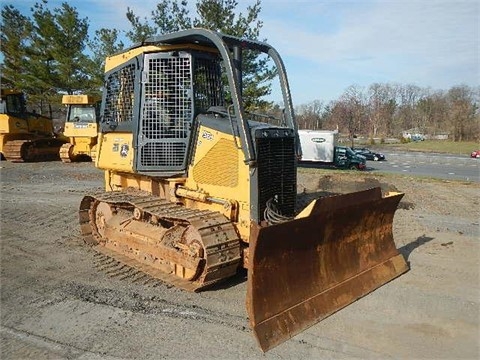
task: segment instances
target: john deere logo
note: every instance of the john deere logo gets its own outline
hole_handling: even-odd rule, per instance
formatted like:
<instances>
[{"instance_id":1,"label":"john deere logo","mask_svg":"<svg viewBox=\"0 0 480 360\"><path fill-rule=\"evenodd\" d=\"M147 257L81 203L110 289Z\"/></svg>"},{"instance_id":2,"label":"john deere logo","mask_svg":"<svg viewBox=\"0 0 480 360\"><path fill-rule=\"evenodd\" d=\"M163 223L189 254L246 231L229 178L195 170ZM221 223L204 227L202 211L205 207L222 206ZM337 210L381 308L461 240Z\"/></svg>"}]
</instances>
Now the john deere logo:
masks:
<instances>
[{"instance_id":1,"label":"john deere logo","mask_svg":"<svg viewBox=\"0 0 480 360\"><path fill-rule=\"evenodd\" d=\"M311 141L317 143L322 143L326 141L324 138L312 138Z\"/></svg>"},{"instance_id":2,"label":"john deere logo","mask_svg":"<svg viewBox=\"0 0 480 360\"><path fill-rule=\"evenodd\" d=\"M123 144L120 149L120 156L122 157L126 157L128 155L129 147L127 144Z\"/></svg>"}]
</instances>

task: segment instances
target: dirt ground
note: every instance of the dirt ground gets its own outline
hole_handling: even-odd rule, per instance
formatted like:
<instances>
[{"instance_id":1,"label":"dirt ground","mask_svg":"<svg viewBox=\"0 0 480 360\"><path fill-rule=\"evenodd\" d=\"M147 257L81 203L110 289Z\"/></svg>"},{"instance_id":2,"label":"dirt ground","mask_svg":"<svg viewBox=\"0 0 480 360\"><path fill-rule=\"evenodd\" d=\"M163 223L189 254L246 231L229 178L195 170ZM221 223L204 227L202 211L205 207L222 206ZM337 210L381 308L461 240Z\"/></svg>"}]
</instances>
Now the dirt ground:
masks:
<instances>
[{"instance_id":1,"label":"dirt ground","mask_svg":"<svg viewBox=\"0 0 480 360\"><path fill-rule=\"evenodd\" d=\"M0 358L5 359L279 359L410 359L414 358L479 359L480 243L479 207L480 184L429 180L386 175L374 178L369 173L349 172L342 173L313 170L299 172L298 190L344 191L341 184L356 183L359 187L380 181L384 189L398 189L406 194L395 215L394 232L396 244L409 263L412 270L265 354L260 351L249 327L245 306L246 283L240 276L214 290L193 294L155 282L144 284L109 276L100 266L94 252L83 244L79 233L77 210L83 194L103 188L103 174L90 163L64 164L57 162L30 164L14 164L1 161L1 293Z\"/></svg>"}]
</instances>

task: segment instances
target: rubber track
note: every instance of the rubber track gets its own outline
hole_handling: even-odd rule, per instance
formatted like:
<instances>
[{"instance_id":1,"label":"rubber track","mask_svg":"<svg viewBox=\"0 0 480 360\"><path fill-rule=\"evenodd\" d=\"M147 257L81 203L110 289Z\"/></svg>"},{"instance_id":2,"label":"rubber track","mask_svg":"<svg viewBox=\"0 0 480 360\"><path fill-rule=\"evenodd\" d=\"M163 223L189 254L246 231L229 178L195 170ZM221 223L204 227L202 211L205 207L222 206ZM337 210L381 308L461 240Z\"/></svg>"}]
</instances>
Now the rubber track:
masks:
<instances>
[{"instance_id":1,"label":"rubber track","mask_svg":"<svg viewBox=\"0 0 480 360\"><path fill-rule=\"evenodd\" d=\"M198 291L235 275L240 264L241 258L240 240L232 223L223 214L206 210L199 210L186 208L151 195L138 194L120 191L116 192L106 192L84 197L81 203L79 213L79 220L82 234L85 242L92 245L94 249L100 253L147 274L152 277L190 291ZM205 253L203 257L207 260L204 270L197 281L188 281L171 274L166 273L154 267L135 260L127 256L104 247L100 242L105 240L100 238L92 231L93 214L91 208L96 201L104 202L114 206L125 208L137 208L148 214L153 215L160 219L178 224L195 226L200 233Z\"/></svg>"}]
</instances>

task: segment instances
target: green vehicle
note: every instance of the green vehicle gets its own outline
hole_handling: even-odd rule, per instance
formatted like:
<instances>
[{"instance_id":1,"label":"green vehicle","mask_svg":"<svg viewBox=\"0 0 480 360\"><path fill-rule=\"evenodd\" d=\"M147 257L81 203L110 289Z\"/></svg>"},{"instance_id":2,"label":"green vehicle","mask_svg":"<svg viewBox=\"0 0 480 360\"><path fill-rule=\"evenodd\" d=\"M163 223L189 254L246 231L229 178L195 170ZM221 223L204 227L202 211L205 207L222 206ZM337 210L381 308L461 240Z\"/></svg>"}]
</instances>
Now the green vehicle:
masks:
<instances>
[{"instance_id":1,"label":"green vehicle","mask_svg":"<svg viewBox=\"0 0 480 360\"><path fill-rule=\"evenodd\" d=\"M364 170L366 167L366 158L363 156L354 152L350 147L338 146L334 146L334 160L333 165L336 167L346 169L351 169Z\"/></svg>"}]
</instances>

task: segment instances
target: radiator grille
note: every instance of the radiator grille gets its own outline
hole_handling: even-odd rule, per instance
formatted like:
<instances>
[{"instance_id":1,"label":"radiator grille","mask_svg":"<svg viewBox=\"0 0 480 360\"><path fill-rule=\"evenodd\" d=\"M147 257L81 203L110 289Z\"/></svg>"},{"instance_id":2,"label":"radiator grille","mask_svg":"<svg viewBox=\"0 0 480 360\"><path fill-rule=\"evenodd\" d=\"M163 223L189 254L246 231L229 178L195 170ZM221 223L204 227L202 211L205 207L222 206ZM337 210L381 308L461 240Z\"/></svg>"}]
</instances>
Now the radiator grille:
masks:
<instances>
[{"instance_id":1,"label":"radiator grille","mask_svg":"<svg viewBox=\"0 0 480 360\"><path fill-rule=\"evenodd\" d=\"M256 138L258 173L258 199L259 221L264 220L264 211L268 200L275 197L278 201L278 206L283 216L293 216L295 208L296 186L295 145L294 147L294 137L278 138Z\"/></svg>"}]
</instances>

